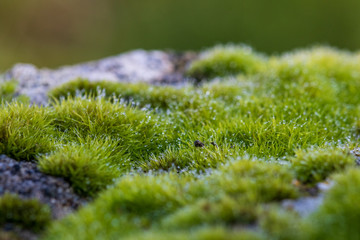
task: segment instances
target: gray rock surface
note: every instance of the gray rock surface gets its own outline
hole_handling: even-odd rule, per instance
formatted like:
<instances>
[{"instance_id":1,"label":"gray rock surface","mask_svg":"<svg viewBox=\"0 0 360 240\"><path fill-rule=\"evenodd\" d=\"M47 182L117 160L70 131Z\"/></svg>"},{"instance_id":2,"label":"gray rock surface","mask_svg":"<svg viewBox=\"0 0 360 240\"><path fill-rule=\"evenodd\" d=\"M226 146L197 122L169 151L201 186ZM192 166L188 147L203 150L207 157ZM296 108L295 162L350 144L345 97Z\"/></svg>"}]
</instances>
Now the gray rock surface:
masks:
<instances>
[{"instance_id":1,"label":"gray rock surface","mask_svg":"<svg viewBox=\"0 0 360 240\"><path fill-rule=\"evenodd\" d=\"M283 208L292 210L296 212L301 216L305 217L316 211L322 204L324 199L324 194L333 186L334 182L332 181L327 181L319 183L316 186L317 192L315 196L303 197L298 199L292 200L285 200L281 203Z\"/></svg>"},{"instance_id":2,"label":"gray rock surface","mask_svg":"<svg viewBox=\"0 0 360 240\"><path fill-rule=\"evenodd\" d=\"M11 193L16 194L20 197L26 199L34 198L45 204L49 205L51 209L53 218L57 219L62 217L76 209L87 201L85 199L80 197L74 193L69 183L64 180L64 179L47 175L39 171L35 163L17 161L4 155L0 155L0 196L6 193Z\"/></svg>"},{"instance_id":3,"label":"gray rock surface","mask_svg":"<svg viewBox=\"0 0 360 240\"><path fill-rule=\"evenodd\" d=\"M136 50L130 52L92 62L83 63L71 66L66 66L55 69L39 69L33 65L29 64L17 64L3 75L4 80L9 80L13 79L17 80L19 84L17 93L29 96L32 103L47 105L47 92L51 89L72 80L79 78L84 78L93 81L98 81L103 80L119 82L145 82L151 84L175 84L185 82L184 71L186 65L192 60L196 58L196 54L191 52L177 54L172 52Z\"/></svg>"}]
</instances>

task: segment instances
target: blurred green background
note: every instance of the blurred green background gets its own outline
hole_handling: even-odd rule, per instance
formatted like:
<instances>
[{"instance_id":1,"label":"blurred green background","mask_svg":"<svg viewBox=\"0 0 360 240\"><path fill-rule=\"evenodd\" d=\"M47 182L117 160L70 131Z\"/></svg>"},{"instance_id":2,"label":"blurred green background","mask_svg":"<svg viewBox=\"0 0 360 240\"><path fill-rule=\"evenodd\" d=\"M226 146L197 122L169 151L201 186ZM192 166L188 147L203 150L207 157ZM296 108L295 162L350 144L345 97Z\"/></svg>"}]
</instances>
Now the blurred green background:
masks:
<instances>
[{"instance_id":1,"label":"blurred green background","mask_svg":"<svg viewBox=\"0 0 360 240\"><path fill-rule=\"evenodd\" d=\"M273 53L316 44L326 44L352 50L358 49L360 45L360 0L207 0L0 0L0 70L5 70L17 62L29 62L39 66L52 67L105 57L138 48L151 49L200 50L218 43L241 42L249 44L259 51Z\"/></svg>"}]
</instances>

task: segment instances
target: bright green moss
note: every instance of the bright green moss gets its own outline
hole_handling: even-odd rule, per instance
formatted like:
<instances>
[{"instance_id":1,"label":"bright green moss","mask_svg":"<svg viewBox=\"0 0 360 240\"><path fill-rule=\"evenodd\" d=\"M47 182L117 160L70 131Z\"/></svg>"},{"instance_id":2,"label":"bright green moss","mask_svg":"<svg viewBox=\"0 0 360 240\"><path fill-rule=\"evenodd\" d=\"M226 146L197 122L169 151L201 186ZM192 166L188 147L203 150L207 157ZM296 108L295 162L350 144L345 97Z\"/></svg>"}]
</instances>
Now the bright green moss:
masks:
<instances>
[{"instance_id":1,"label":"bright green moss","mask_svg":"<svg viewBox=\"0 0 360 240\"><path fill-rule=\"evenodd\" d=\"M120 103L112 103L102 98L92 99L94 98L84 98L76 97L76 98L63 101L54 105L55 118L54 125L60 133L64 131L66 140L73 140L85 138L103 138L110 139L117 144L119 149L129 155L133 161L140 160L165 148L167 140L166 126L159 117L148 112L132 108Z\"/></svg>"},{"instance_id":2,"label":"bright green moss","mask_svg":"<svg viewBox=\"0 0 360 240\"><path fill-rule=\"evenodd\" d=\"M142 169L146 171L151 170L166 170L173 169L178 171L185 170L194 170L203 171L209 168L216 168L220 164L225 163L227 158L231 156L234 151L230 149L220 149L219 147L212 145L208 142L208 146L201 148L194 147L193 145L188 146L188 149L181 149L179 150L169 149L162 153L157 156L150 157L148 162L144 164Z\"/></svg>"},{"instance_id":3,"label":"bright green moss","mask_svg":"<svg viewBox=\"0 0 360 240\"><path fill-rule=\"evenodd\" d=\"M17 85L18 84L14 81L7 81L5 82L0 82L0 99L4 101L9 101L13 98Z\"/></svg>"},{"instance_id":4,"label":"bright green moss","mask_svg":"<svg viewBox=\"0 0 360 240\"><path fill-rule=\"evenodd\" d=\"M69 181L76 192L87 195L92 195L102 189L111 184L115 178L119 177L122 168L130 168L128 166L124 167L129 161L128 156L125 155L124 150L120 149L115 142L108 141L96 141L92 140L81 144L72 144L61 146L54 152L39 159L39 166L41 171L48 174L65 178Z\"/></svg>"},{"instance_id":5,"label":"bright green moss","mask_svg":"<svg viewBox=\"0 0 360 240\"><path fill-rule=\"evenodd\" d=\"M256 74L264 70L266 62L266 58L254 52L251 48L247 46L242 46L228 45L226 46L218 46L211 49L204 53L202 57L198 60L192 63L192 64L188 70L188 75L200 81L204 79L210 79L216 77L220 77L228 75L234 75L242 73L246 75Z\"/></svg>"},{"instance_id":6,"label":"bright green moss","mask_svg":"<svg viewBox=\"0 0 360 240\"><path fill-rule=\"evenodd\" d=\"M18 95L16 94L16 90L18 83L14 80L10 80L12 81L0 81L0 102L9 102L13 100L14 99L19 102L27 103L29 102L29 98L27 96L23 95Z\"/></svg>"},{"instance_id":7,"label":"bright green moss","mask_svg":"<svg viewBox=\"0 0 360 240\"><path fill-rule=\"evenodd\" d=\"M360 220L360 208L358 203L360 196L358 187L360 183L360 169L350 169L345 172L336 176L335 179L335 185L326 193L324 202L318 211L309 217L307 221L312 227L312 231L308 232L311 236L306 239L319 239L319 238L332 240L333 239L345 239L354 240L360 238L360 231L358 227L358 223Z\"/></svg>"},{"instance_id":8,"label":"bright green moss","mask_svg":"<svg viewBox=\"0 0 360 240\"><path fill-rule=\"evenodd\" d=\"M53 138L54 132L51 125L52 119L49 117L51 110L48 108L34 106L30 106L19 103L12 103L7 105L0 107L0 152L18 160L34 160L37 155L51 151L53 148Z\"/></svg>"},{"instance_id":9,"label":"bright green moss","mask_svg":"<svg viewBox=\"0 0 360 240\"><path fill-rule=\"evenodd\" d=\"M0 226L6 223L14 224L26 229L36 232L44 229L49 223L51 219L51 213L49 207L40 203L39 201L30 199L31 200L25 200L21 199L16 195L6 193L6 194L0 197Z\"/></svg>"},{"instance_id":10,"label":"bright green moss","mask_svg":"<svg viewBox=\"0 0 360 240\"><path fill-rule=\"evenodd\" d=\"M353 156L348 153L346 153L342 150L336 149L318 149L320 150L298 151L296 153L296 157L292 159L292 167L296 174L297 179L302 182L311 184L319 182L324 180L331 174L343 170L347 167L355 165L355 160Z\"/></svg>"},{"instance_id":11,"label":"bright green moss","mask_svg":"<svg viewBox=\"0 0 360 240\"><path fill-rule=\"evenodd\" d=\"M291 183L294 177L287 166L271 163L267 163L262 161L250 160L238 158L237 160L228 162L228 163L220 168L203 181L201 181L191 190L198 194L204 194L215 197L222 193L224 193L234 197L240 197L252 202L265 202L278 201L289 198L296 198L298 194L296 188Z\"/></svg>"},{"instance_id":12,"label":"bright green moss","mask_svg":"<svg viewBox=\"0 0 360 240\"><path fill-rule=\"evenodd\" d=\"M243 160L236 160L206 176L170 173L157 175L128 175L120 178L117 184L99 196L97 200L88 207L81 210L75 215L70 216L53 226L48 233L49 239L55 239L61 236L65 239L75 237L79 239L108 239L113 237L125 236L146 229L187 229L193 225L218 224L245 226L257 222L257 208L260 203L281 201L282 199L295 198L298 194L297 189L291 183L293 177L287 167L272 163L265 164L259 161ZM85 228L89 229L85 233L81 230Z\"/></svg>"},{"instance_id":13,"label":"bright green moss","mask_svg":"<svg viewBox=\"0 0 360 240\"><path fill-rule=\"evenodd\" d=\"M279 57L275 57L271 58L269 63L271 70L275 72L275 74L283 80L295 81L301 78L311 76L323 76L341 81L351 81L360 77L359 74L360 70L358 57L354 54L328 47L313 47L313 48L286 53Z\"/></svg>"},{"instance_id":14,"label":"bright green moss","mask_svg":"<svg viewBox=\"0 0 360 240\"><path fill-rule=\"evenodd\" d=\"M112 101L114 96L115 97L127 103L134 104L140 107L148 106L152 108L169 109L167 108L175 107L182 102L188 100L192 97L192 88L190 87L183 89L177 89L172 87L160 86L155 87L144 83L137 83L133 84L125 83L117 83L104 81L94 82L84 79L78 79L62 85L50 91L49 96L56 99L65 98L70 96L74 97L78 95L82 95L86 94L95 97L103 95Z\"/></svg>"},{"instance_id":15,"label":"bright green moss","mask_svg":"<svg viewBox=\"0 0 360 240\"><path fill-rule=\"evenodd\" d=\"M308 239L308 235L309 228L295 212L288 211L282 208L275 206L267 206L262 208L259 212L261 229L266 233L268 239L287 240L291 239L292 240L303 240Z\"/></svg>"},{"instance_id":16,"label":"bright green moss","mask_svg":"<svg viewBox=\"0 0 360 240\"><path fill-rule=\"evenodd\" d=\"M88 207L81 210L75 215L71 215L60 222L52 226L47 239L107 239L118 238L132 232L147 229L156 221L167 214L184 205L188 202L184 190L187 184L192 182L195 178L184 175L168 174L155 176L153 175L143 176L137 175L133 176L129 175L122 177L117 184L103 193ZM87 232L82 230L87 228Z\"/></svg>"},{"instance_id":17,"label":"bright green moss","mask_svg":"<svg viewBox=\"0 0 360 240\"><path fill-rule=\"evenodd\" d=\"M178 89L170 86L152 86L142 83L133 84L109 82L95 82L79 79L52 90L53 100L47 108L37 108L3 104L0 114L7 116L12 110L20 115L0 119L2 126L16 123L23 128L28 135L4 134L27 143L7 145L6 137L0 139L2 152L10 155L32 146L38 146L28 139L35 137L33 142L42 143L42 136L50 146L32 151L29 159L37 158L41 170L49 174L66 178L78 193L94 196L94 201L79 211L53 224L47 232L46 239L243 239L322 239L323 229L331 228L335 221L328 222L330 211L326 208L308 219L282 209L281 204L284 199L295 199L306 195L296 184L296 179L310 186L329 177L332 173L341 172L355 164L353 158L337 149L357 147L360 112L360 59L359 55L330 48L319 47L302 50L268 58L254 52L249 47L223 46L210 50L192 64L188 73L199 81L214 78L218 80ZM355 217L346 217L357 210L349 205L335 205L338 210L331 212L341 224L349 224L347 220L358 222ZM339 230L339 237L357 238L356 232L346 229L347 235ZM352 187L346 187L342 194L355 199ZM202 148L193 146L196 139L206 144ZM8 133L13 127L3 127L2 132ZM333 200L326 200L325 206L331 206ZM39 115L44 116L40 122Z\"/></svg>"},{"instance_id":18,"label":"bright green moss","mask_svg":"<svg viewBox=\"0 0 360 240\"><path fill-rule=\"evenodd\" d=\"M256 223L258 210L256 204L245 201L241 199L237 199L227 196L220 196L216 199L211 201L203 199L200 200L194 204L186 206L180 209L162 220L162 224L165 229L186 229L201 225L221 224L234 225L252 225Z\"/></svg>"}]
</instances>

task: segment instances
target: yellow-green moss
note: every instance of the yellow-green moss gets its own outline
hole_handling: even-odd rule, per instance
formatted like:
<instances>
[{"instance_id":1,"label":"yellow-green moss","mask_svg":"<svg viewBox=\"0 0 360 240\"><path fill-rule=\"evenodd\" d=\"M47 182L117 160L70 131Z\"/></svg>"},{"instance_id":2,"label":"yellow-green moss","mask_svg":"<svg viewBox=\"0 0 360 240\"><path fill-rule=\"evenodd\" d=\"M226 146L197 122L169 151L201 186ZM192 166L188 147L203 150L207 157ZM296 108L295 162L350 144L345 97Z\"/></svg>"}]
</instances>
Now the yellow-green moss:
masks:
<instances>
[{"instance_id":1,"label":"yellow-green moss","mask_svg":"<svg viewBox=\"0 0 360 240\"><path fill-rule=\"evenodd\" d=\"M343 150L335 149L318 149L316 150L300 151L300 150L296 152L296 157L292 159L292 166L296 174L297 179L304 183L308 183L313 184L324 180L331 174L335 172L339 172L347 167L351 166L355 166L355 160L353 156Z\"/></svg>"},{"instance_id":2,"label":"yellow-green moss","mask_svg":"<svg viewBox=\"0 0 360 240\"><path fill-rule=\"evenodd\" d=\"M94 196L94 201L79 211L54 224L48 229L45 239L179 239L319 239L325 236L355 239L359 236L352 223L357 222L355 201L356 193L357 170L345 170L355 166L355 159L340 149L357 147L360 112L360 55L327 47L317 47L266 57L245 46L220 46L209 50L191 64L187 74L198 81L196 85L179 88L168 86L153 86L142 83L93 82L81 79L63 85L49 92L53 99L47 107L31 107L15 103L0 105L0 151L19 160L37 160L41 171L67 179L78 193ZM343 190L337 184L325 198L324 204L316 214L304 218L282 208L282 201L307 196L300 188L305 184L312 186L326 179L343 184ZM320 229L334 229L338 234L325 233ZM333 178L332 174L347 171L342 177ZM196 140L203 142L203 147L194 146ZM345 200L343 206L337 203Z\"/></svg>"},{"instance_id":3,"label":"yellow-green moss","mask_svg":"<svg viewBox=\"0 0 360 240\"><path fill-rule=\"evenodd\" d=\"M49 223L51 219L51 215L50 208L47 206L34 199L21 199L16 195L7 193L0 197L0 226L1 226L7 223L15 224L24 229L27 229L36 232L44 229Z\"/></svg>"},{"instance_id":4,"label":"yellow-green moss","mask_svg":"<svg viewBox=\"0 0 360 240\"><path fill-rule=\"evenodd\" d=\"M234 75L242 73L247 75L248 74L255 74L263 71L266 66L266 58L259 54L254 52L250 47L246 46L227 45L225 46L218 46L211 49L205 52L201 58L193 63L188 70L188 75L200 81L204 79L210 79L216 77L222 77L228 75Z\"/></svg>"},{"instance_id":5,"label":"yellow-green moss","mask_svg":"<svg viewBox=\"0 0 360 240\"><path fill-rule=\"evenodd\" d=\"M52 120L49 115L52 110L44 107L30 106L16 102L4 106L0 106L0 152L16 159L17 160L33 160L40 154L48 152L52 150L54 141L53 137L54 133L53 129L51 125Z\"/></svg>"}]
</instances>

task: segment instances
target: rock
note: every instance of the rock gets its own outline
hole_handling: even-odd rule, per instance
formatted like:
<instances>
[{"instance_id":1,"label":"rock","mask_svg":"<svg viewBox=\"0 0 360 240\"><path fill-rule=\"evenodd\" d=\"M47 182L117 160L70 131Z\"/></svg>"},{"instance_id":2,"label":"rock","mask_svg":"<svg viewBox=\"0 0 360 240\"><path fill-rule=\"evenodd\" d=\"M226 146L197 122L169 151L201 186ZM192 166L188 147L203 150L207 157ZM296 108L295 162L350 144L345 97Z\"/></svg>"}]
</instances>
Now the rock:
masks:
<instances>
[{"instance_id":1,"label":"rock","mask_svg":"<svg viewBox=\"0 0 360 240\"><path fill-rule=\"evenodd\" d=\"M29 162L19 162L4 155L0 155L0 196L7 192L16 194L25 199L36 198L41 202L50 206L53 218L57 219L75 210L80 206L86 203L86 199L82 198L74 193L69 183L64 180L64 179L47 175L39 171L35 163Z\"/></svg>"},{"instance_id":2,"label":"rock","mask_svg":"<svg viewBox=\"0 0 360 240\"><path fill-rule=\"evenodd\" d=\"M98 81L103 80L119 82L145 82L151 84L173 84L182 83L187 81L183 74L188 63L198 56L194 53L190 52L179 54L169 52L157 51L152 51L137 50L100 60L69 66L65 66L54 70L48 69L39 69L30 64L17 64L4 75L4 80L16 79L19 83L17 94L23 94L29 96L31 102L40 105L47 105L47 92L51 89L72 80L79 78L84 78L93 81Z\"/></svg>"},{"instance_id":3,"label":"rock","mask_svg":"<svg viewBox=\"0 0 360 240\"><path fill-rule=\"evenodd\" d=\"M325 181L317 184L316 187L318 190L316 196L302 197L298 199L290 200L285 200L282 202L282 206L286 209L290 209L298 213L300 216L305 217L309 215L315 211L320 207L323 202L324 198L324 193L325 193L334 185L334 181Z\"/></svg>"},{"instance_id":4,"label":"rock","mask_svg":"<svg viewBox=\"0 0 360 240\"><path fill-rule=\"evenodd\" d=\"M194 142L194 146L197 147L204 147L205 146L204 143L200 142L202 141L197 140Z\"/></svg>"},{"instance_id":5,"label":"rock","mask_svg":"<svg viewBox=\"0 0 360 240\"><path fill-rule=\"evenodd\" d=\"M282 206L286 209L288 209L292 210L296 212L300 215L304 217L309 215L313 212L318 209L318 207L322 204L323 200L323 195L319 195L315 197L306 197L300 198L296 200L286 200L282 202Z\"/></svg>"}]
</instances>

